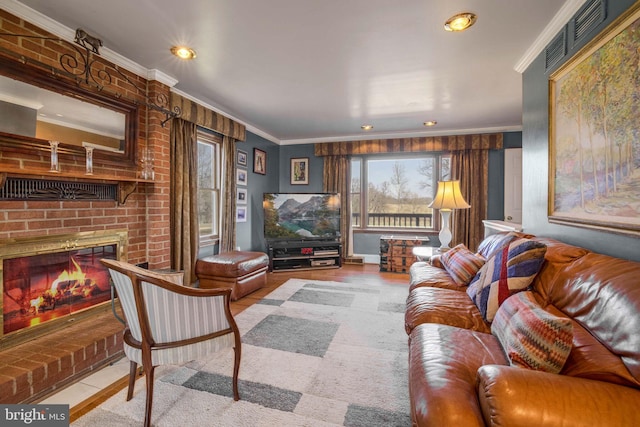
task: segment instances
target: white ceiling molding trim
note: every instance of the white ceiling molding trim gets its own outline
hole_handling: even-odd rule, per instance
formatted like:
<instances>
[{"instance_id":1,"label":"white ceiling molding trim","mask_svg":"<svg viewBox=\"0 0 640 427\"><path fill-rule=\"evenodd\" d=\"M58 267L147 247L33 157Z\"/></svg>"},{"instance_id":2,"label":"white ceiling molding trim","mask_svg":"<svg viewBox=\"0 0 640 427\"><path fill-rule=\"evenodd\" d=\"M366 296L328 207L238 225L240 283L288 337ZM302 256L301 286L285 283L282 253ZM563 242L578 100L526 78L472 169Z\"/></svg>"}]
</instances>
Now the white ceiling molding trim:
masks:
<instances>
[{"instance_id":1,"label":"white ceiling molding trim","mask_svg":"<svg viewBox=\"0 0 640 427\"><path fill-rule=\"evenodd\" d=\"M355 135L318 138L281 140L280 145L290 145L309 144L331 142L339 142L358 141L401 138L422 137L447 136L475 134L514 132L522 131L522 126L514 126L510 127L481 128L471 129L467 129L459 131L446 130L440 131L416 132L383 133L362 135Z\"/></svg>"},{"instance_id":2,"label":"white ceiling molding trim","mask_svg":"<svg viewBox=\"0 0 640 427\"><path fill-rule=\"evenodd\" d=\"M548 44L558 33L563 27L583 5L588 0L568 0L562 7L537 38L532 45L514 67L515 71L522 74L535 59L545 48Z\"/></svg>"},{"instance_id":3,"label":"white ceiling molding trim","mask_svg":"<svg viewBox=\"0 0 640 427\"><path fill-rule=\"evenodd\" d=\"M154 80L164 84L170 88L173 88L178 82L178 80L161 71L157 69L148 70L147 77L146 75L147 80Z\"/></svg>"}]
</instances>

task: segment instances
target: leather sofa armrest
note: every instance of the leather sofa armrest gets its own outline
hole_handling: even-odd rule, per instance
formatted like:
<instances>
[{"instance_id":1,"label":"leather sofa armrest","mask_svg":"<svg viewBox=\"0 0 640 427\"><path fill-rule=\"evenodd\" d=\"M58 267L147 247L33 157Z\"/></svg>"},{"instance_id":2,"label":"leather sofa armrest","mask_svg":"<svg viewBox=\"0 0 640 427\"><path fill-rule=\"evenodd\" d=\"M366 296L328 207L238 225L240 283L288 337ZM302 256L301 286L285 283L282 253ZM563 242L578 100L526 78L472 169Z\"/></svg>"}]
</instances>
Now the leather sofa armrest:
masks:
<instances>
[{"instance_id":1,"label":"leather sofa armrest","mask_svg":"<svg viewBox=\"0 0 640 427\"><path fill-rule=\"evenodd\" d=\"M640 390L611 383L507 366L487 365L480 368L477 373L479 401L487 426L560 426L564 427L592 425L640 426L640 412L637 407L640 400Z\"/></svg>"}]
</instances>

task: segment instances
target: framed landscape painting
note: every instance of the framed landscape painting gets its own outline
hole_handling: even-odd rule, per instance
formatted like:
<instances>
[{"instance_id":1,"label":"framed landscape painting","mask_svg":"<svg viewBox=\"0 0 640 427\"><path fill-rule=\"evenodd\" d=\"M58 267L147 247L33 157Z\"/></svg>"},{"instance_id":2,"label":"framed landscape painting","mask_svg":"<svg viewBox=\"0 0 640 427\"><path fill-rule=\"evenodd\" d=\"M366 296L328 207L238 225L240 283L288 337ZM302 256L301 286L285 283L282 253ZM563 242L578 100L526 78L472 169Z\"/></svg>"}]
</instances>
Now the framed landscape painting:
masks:
<instances>
[{"instance_id":1,"label":"framed landscape painting","mask_svg":"<svg viewBox=\"0 0 640 427\"><path fill-rule=\"evenodd\" d=\"M598 229L626 234L640 234L640 7L636 6L613 23L565 65L550 76L549 216L549 222Z\"/></svg>"}]
</instances>

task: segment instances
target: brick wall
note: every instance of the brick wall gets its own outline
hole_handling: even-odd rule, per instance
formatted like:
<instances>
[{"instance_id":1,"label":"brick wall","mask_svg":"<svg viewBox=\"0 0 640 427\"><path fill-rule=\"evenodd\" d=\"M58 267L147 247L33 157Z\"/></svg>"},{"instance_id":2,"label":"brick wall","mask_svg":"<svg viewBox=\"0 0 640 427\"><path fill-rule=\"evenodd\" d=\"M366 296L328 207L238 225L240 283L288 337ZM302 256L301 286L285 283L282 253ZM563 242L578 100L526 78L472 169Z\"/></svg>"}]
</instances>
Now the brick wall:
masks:
<instances>
[{"instance_id":1,"label":"brick wall","mask_svg":"<svg viewBox=\"0 0 640 427\"><path fill-rule=\"evenodd\" d=\"M169 250L169 124L162 128L161 123L165 116L140 104L138 122L137 152L139 160L147 149L154 157L155 183L139 183L135 192L121 205L114 201L20 201L0 202L0 239L71 233L85 231L113 229L127 229L129 238L128 259L134 263L148 261L151 268L168 268L170 263ZM48 40L30 39L4 36L0 38L0 48L14 52L60 70L60 56L74 51L63 44ZM16 166L27 170L34 167L47 168L50 161L48 153L10 152L0 152L0 164ZM53 36L27 22L0 9L0 31L28 35ZM141 103L145 101L144 95L125 79L113 73L112 86L103 88L102 93L121 94L124 98ZM147 91L151 98L162 94L168 97L170 88L156 81L149 81L132 73L123 71L130 80ZM130 177L136 177L139 167L115 166L94 161L94 173ZM60 154L60 164L63 171L84 171L85 157ZM98 68L106 68L113 65L98 57L96 61Z\"/></svg>"},{"instance_id":2,"label":"brick wall","mask_svg":"<svg viewBox=\"0 0 640 427\"><path fill-rule=\"evenodd\" d=\"M154 157L155 179L153 183L138 183L137 187L122 206L114 201L0 201L0 239L62 234L97 230L124 229L128 231L128 260L133 263L148 261L150 268L166 268L170 267L169 242L169 125L160 126L165 117L162 113L149 110L141 104L138 117L137 154L139 160L147 149ZM97 316L91 325L77 324L0 352L0 403L32 402L77 380L115 359L122 357L122 327L110 312ZM15 52L55 68L60 68L59 59L68 49L55 42L32 39L0 37L0 49ZM26 150L0 150L0 164L27 170L31 168L48 168L50 160L48 153L33 153ZM46 32L0 9L0 32L48 36ZM136 177L140 167L103 164L94 160L94 173L125 177ZM116 76L113 81L114 87L103 92L119 93L128 99L143 102L145 98L129 82ZM128 78L147 91L151 97L169 94L169 88L156 81L149 81L125 71ZM63 171L83 173L85 165L84 156L61 155L60 164ZM97 58L100 67L110 65L101 58Z\"/></svg>"}]
</instances>

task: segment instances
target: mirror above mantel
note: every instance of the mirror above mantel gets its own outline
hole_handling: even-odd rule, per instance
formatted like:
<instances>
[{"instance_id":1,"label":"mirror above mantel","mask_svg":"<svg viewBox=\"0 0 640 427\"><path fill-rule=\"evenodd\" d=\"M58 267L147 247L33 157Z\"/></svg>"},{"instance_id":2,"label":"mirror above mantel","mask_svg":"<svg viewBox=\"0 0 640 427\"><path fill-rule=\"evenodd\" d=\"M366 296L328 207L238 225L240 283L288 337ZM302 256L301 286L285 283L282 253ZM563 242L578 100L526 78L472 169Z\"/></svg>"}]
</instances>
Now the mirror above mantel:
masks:
<instances>
[{"instance_id":1,"label":"mirror above mantel","mask_svg":"<svg viewBox=\"0 0 640 427\"><path fill-rule=\"evenodd\" d=\"M4 76L0 76L0 111L3 118L0 122L0 132L9 133L46 140L63 141L68 144L79 146L89 146L95 149L124 153L125 123L125 114L67 96Z\"/></svg>"},{"instance_id":2,"label":"mirror above mantel","mask_svg":"<svg viewBox=\"0 0 640 427\"><path fill-rule=\"evenodd\" d=\"M0 55L0 129L0 144L3 150L34 151L50 151L49 140L60 141L60 155L70 155L85 156L84 146L94 147L94 161L98 164L102 163L133 167L136 163L136 144L138 113L138 104L112 96L108 93L77 85L53 73L45 71L30 64Z\"/></svg>"}]
</instances>

